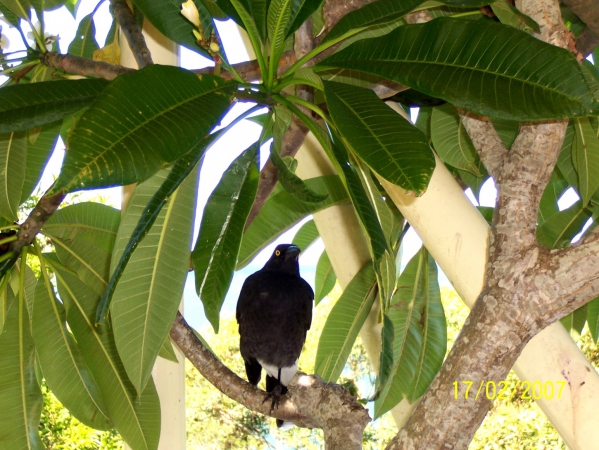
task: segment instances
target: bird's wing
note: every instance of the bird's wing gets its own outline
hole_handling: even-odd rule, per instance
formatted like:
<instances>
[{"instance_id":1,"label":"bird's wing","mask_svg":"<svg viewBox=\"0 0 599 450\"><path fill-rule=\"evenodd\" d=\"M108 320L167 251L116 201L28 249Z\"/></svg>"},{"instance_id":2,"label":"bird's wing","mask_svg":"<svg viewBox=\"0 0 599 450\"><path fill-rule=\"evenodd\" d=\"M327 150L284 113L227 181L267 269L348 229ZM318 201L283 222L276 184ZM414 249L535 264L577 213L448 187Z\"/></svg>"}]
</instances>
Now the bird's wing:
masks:
<instances>
[{"instance_id":1,"label":"bird's wing","mask_svg":"<svg viewBox=\"0 0 599 450\"><path fill-rule=\"evenodd\" d=\"M306 330L309 330L311 326L314 295L314 293L310 285L306 281L302 279L303 283L302 296L302 302L303 312L302 316L304 319L304 325Z\"/></svg>"},{"instance_id":2,"label":"bird's wing","mask_svg":"<svg viewBox=\"0 0 599 450\"><path fill-rule=\"evenodd\" d=\"M253 275L252 276L247 277L242 286L238 300L236 308L236 319L239 324L242 319L243 312L247 310L253 298L255 298L257 294L257 284Z\"/></svg>"}]
</instances>

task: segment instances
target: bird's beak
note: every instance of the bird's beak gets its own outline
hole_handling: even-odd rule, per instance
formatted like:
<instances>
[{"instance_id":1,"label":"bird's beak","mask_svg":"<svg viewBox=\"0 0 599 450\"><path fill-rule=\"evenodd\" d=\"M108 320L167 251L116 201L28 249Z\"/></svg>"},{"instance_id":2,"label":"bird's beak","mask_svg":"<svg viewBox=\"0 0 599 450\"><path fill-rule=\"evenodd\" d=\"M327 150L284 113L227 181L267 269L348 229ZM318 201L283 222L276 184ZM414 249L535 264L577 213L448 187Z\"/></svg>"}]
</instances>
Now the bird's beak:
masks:
<instances>
[{"instance_id":1,"label":"bird's beak","mask_svg":"<svg viewBox=\"0 0 599 450\"><path fill-rule=\"evenodd\" d=\"M300 248L294 245L293 245L289 247L288 248L285 254L285 259L297 258L299 255L301 251Z\"/></svg>"}]
</instances>

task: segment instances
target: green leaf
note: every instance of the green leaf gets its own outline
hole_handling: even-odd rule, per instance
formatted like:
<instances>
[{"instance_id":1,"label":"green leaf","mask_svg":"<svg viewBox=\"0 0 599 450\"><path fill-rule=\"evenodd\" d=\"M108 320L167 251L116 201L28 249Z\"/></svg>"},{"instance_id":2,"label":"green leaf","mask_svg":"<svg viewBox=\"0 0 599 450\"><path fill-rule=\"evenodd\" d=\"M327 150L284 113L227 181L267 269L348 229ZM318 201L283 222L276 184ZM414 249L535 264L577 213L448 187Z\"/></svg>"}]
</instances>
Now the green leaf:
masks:
<instances>
[{"instance_id":1,"label":"green leaf","mask_svg":"<svg viewBox=\"0 0 599 450\"><path fill-rule=\"evenodd\" d=\"M424 135L416 128L385 104L370 90L333 82L325 82L325 96L331 117L343 138L349 143L353 151L375 172L387 180L419 195L425 191L435 166L435 160Z\"/></svg>"},{"instance_id":2,"label":"green leaf","mask_svg":"<svg viewBox=\"0 0 599 450\"><path fill-rule=\"evenodd\" d=\"M579 340L587 320L587 316L588 304L586 304L581 307L575 310L566 316L559 320L566 329L574 341L578 341Z\"/></svg>"},{"instance_id":3,"label":"green leaf","mask_svg":"<svg viewBox=\"0 0 599 450\"><path fill-rule=\"evenodd\" d=\"M13 273L9 271L6 275L0 282L0 337L2 333L5 323L6 323L8 311L14 299L14 295L12 293L9 295L8 281L12 274Z\"/></svg>"},{"instance_id":4,"label":"green leaf","mask_svg":"<svg viewBox=\"0 0 599 450\"><path fill-rule=\"evenodd\" d=\"M82 116L71 133L68 142L69 150L66 154L62 170L51 192L69 191L115 185L123 185L143 181L165 166L172 163L184 155L201 142L229 107L236 84L211 75L197 75L177 67L153 65L133 73L122 75L113 81Z\"/></svg>"},{"instance_id":5,"label":"green leaf","mask_svg":"<svg viewBox=\"0 0 599 450\"><path fill-rule=\"evenodd\" d=\"M507 26L486 21L470 21L448 18L439 18L427 23L402 26L383 37L358 42L324 60L318 65L318 69L341 68L354 69L381 76L414 88L429 95L440 98L463 108L486 116L525 121L584 116L597 113L599 101L595 98L575 58L568 51L542 42L536 38Z\"/></svg>"},{"instance_id":6,"label":"green leaf","mask_svg":"<svg viewBox=\"0 0 599 450\"><path fill-rule=\"evenodd\" d=\"M35 349L31 335L29 319L24 299L15 298L11 303L0 339L0 406L0 421L2 425L1 438L2 448L13 449L41 450L45 448L38 433L38 427L41 415L43 401L41 391L35 376ZM8 295L12 297L12 293L9 288Z\"/></svg>"},{"instance_id":7,"label":"green leaf","mask_svg":"<svg viewBox=\"0 0 599 450\"><path fill-rule=\"evenodd\" d=\"M160 431L160 407L157 393L153 381L148 382L142 394L138 396L133 385L129 380L117 351L111 327L95 327L94 322L95 314L100 295L96 293L78 277L56 264L53 269L57 276L59 296L64 302L69 326L75 337L88 367L99 387L105 402L109 415L117 430L133 450L155 450L158 446ZM48 264L52 267L52 261L48 260Z\"/></svg>"},{"instance_id":8,"label":"green leaf","mask_svg":"<svg viewBox=\"0 0 599 450\"><path fill-rule=\"evenodd\" d=\"M293 238L292 243L300 248L304 252L318 239L319 233L315 223L312 219L303 224L302 226L297 232Z\"/></svg>"},{"instance_id":9,"label":"green leaf","mask_svg":"<svg viewBox=\"0 0 599 450\"><path fill-rule=\"evenodd\" d=\"M326 382L335 382L341 374L358 333L370 311L376 295L375 273L371 262L367 262L352 279L330 312L320 337L315 362L315 373L322 377Z\"/></svg>"},{"instance_id":10,"label":"green leaf","mask_svg":"<svg viewBox=\"0 0 599 450\"><path fill-rule=\"evenodd\" d=\"M337 279L326 250L324 250L321 255L317 263L315 277L315 289L314 300L316 306L325 297L329 294L334 287Z\"/></svg>"},{"instance_id":11,"label":"green leaf","mask_svg":"<svg viewBox=\"0 0 599 450\"><path fill-rule=\"evenodd\" d=\"M302 202L293 195L281 190L272 194L266 201L259 214L248 228L243 235L236 268L238 270L248 264L260 250L276 239L280 235L308 215L334 205L339 204L348 200L348 195L338 176L334 175L330 175L303 180L311 189L329 193L329 197L321 203L314 203Z\"/></svg>"},{"instance_id":12,"label":"green leaf","mask_svg":"<svg viewBox=\"0 0 599 450\"><path fill-rule=\"evenodd\" d=\"M423 278L424 289L428 289L422 305L421 320L418 325L422 328L422 349L417 364L412 384L406 395L411 404L422 396L442 366L447 350L447 325L443 307L441 300L436 263L425 248L421 251L429 258L424 269L428 269Z\"/></svg>"},{"instance_id":13,"label":"green leaf","mask_svg":"<svg viewBox=\"0 0 599 450\"><path fill-rule=\"evenodd\" d=\"M544 223L537 227L536 236L539 243L551 249L567 247L575 235L579 233L583 225L592 215L590 211L582 206L581 202L577 202L567 209L557 213L546 219Z\"/></svg>"},{"instance_id":14,"label":"green leaf","mask_svg":"<svg viewBox=\"0 0 599 450\"><path fill-rule=\"evenodd\" d=\"M195 274L196 290L202 301L206 316L217 334L219 329L219 314L233 276L237 256L240 246L244 226L255 196L259 180L258 157L258 144L254 144L231 163L223 175L220 182L210 196L204 210L198 238L192 256Z\"/></svg>"},{"instance_id":15,"label":"green leaf","mask_svg":"<svg viewBox=\"0 0 599 450\"><path fill-rule=\"evenodd\" d=\"M148 233L167 202L175 191L194 169L206 150L221 134L222 129L206 138L174 164L159 189L154 192L151 198L146 204L124 250L121 255L117 265L112 265L112 274L108 284L102 295L96 318L97 323L102 322L107 314L114 292L127 265L133 253Z\"/></svg>"},{"instance_id":16,"label":"green leaf","mask_svg":"<svg viewBox=\"0 0 599 450\"><path fill-rule=\"evenodd\" d=\"M410 261L399 278L397 284L397 290L393 297L387 314L394 325L393 353L393 365L389 376L384 384L377 382L377 390L379 394L375 402L375 418L379 417L400 402L403 397L412 393L414 380L423 348L423 331L421 323L428 300L429 288L428 282L429 262L427 250L421 250Z\"/></svg>"},{"instance_id":17,"label":"green leaf","mask_svg":"<svg viewBox=\"0 0 599 450\"><path fill-rule=\"evenodd\" d=\"M599 138L589 122L588 118L581 118L573 120L576 133L573 140L572 149L572 158L575 169L578 175L578 190L582 198L582 205L586 206L595 192L599 189Z\"/></svg>"},{"instance_id":18,"label":"green leaf","mask_svg":"<svg viewBox=\"0 0 599 450\"><path fill-rule=\"evenodd\" d=\"M64 406L79 420L85 424L96 429L107 430L114 426L107 417L108 413L98 387L85 362L78 346L66 325L66 316L63 304L58 301L54 294L54 290L46 273L42 271L42 277L36 285L33 307L32 332L37 354L42 371L49 387Z\"/></svg>"},{"instance_id":19,"label":"green leaf","mask_svg":"<svg viewBox=\"0 0 599 450\"><path fill-rule=\"evenodd\" d=\"M193 33L194 25L189 22L181 13L181 4L184 2L180 0L134 0L133 3L143 14L160 32L173 41L193 51L201 54L207 58L211 58L207 51L201 48L197 43ZM207 30L208 36L211 30Z\"/></svg>"},{"instance_id":20,"label":"green leaf","mask_svg":"<svg viewBox=\"0 0 599 450\"><path fill-rule=\"evenodd\" d=\"M26 170L27 148L27 135L23 132L0 135L0 215L10 222L18 221L18 210L22 193L25 174Z\"/></svg>"},{"instance_id":21,"label":"green leaf","mask_svg":"<svg viewBox=\"0 0 599 450\"><path fill-rule=\"evenodd\" d=\"M98 203L84 203L74 204L58 210L43 227L42 232L45 236L51 238L60 262L68 269L76 273L81 280L97 295L101 295L106 287L109 276L110 260L120 220L120 211Z\"/></svg>"},{"instance_id":22,"label":"green leaf","mask_svg":"<svg viewBox=\"0 0 599 450\"><path fill-rule=\"evenodd\" d=\"M291 9L291 13L285 37L287 37L294 33L312 14L317 11L320 6L323 2L323 0L293 0Z\"/></svg>"},{"instance_id":23,"label":"green leaf","mask_svg":"<svg viewBox=\"0 0 599 450\"><path fill-rule=\"evenodd\" d=\"M576 133L574 124L574 120L570 120L566 132L560 153L558 157L557 167L569 185L575 188L577 192L579 192L578 183L578 175L574 166L573 155L573 145Z\"/></svg>"},{"instance_id":24,"label":"green leaf","mask_svg":"<svg viewBox=\"0 0 599 450\"><path fill-rule=\"evenodd\" d=\"M287 128L291 119L291 114L283 107L276 108L276 115L273 128L273 141L271 145L270 158L271 161L278 171L278 180L286 191L294 195L301 201L317 203L323 201L327 198L328 194L321 194L311 189L305 184L303 180L293 173L293 171L289 168L280 155L280 151L283 135ZM285 115L290 121L285 120Z\"/></svg>"},{"instance_id":25,"label":"green leaf","mask_svg":"<svg viewBox=\"0 0 599 450\"><path fill-rule=\"evenodd\" d=\"M61 121L45 125L40 128L28 131L27 150L27 158L20 203L25 202L31 195L38 184L45 168L50 158L58 140Z\"/></svg>"},{"instance_id":26,"label":"green leaf","mask_svg":"<svg viewBox=\"0 0 599 450\"><path fill-rule=\"evenodd\" d=\"M393 323L387 314L383 314L383 324L381 332L381 349L379 361L379 368L378 381L379 385L384 385L389 382L393 374L394 361L393 360L393 346L395 335L394 327Z\"/></svg>"},{"instance_id":27,"label":"green leaf","mask_svg":"<svg viewBox=\"0 0 599 450\"><path fill-rule=\"evenodd\" d=\"M1 2L3 6L14 14L18 17L22 19L26 19L30 17L30 11L31 6L28 0L2 0Z\"/></svg>"},{"instance_id":28,"label":"green leaf","mask_svg":"<svg viewBox=\"0 0 599 450\"><path fill-rule=\"evenodd\" d=\"M19 25L20 18L14 13L4 5L3 1L0 1L0 14L1 12L3 16L8 22L8 23L14 27L18 27Z\"/></svg>"},{"instance_id":29,"label":"green leaf","mask_svg":"<svg viewBox=\"0 0 599 450\"><path fill-rule=\"evenodd\" d=\"M588 303L587 314L587 321L590 332L595 342L595 343L599 342L599 296Z\"/></svg>"},{"instance_id":30,"label":"green leaf","mask_svg":"<svg viewBox=\"0 0 599 450\"><path fill-rule=\"evenodd\" d=\"M433 145L440 158L446 163L452 166L469 172L478 177L482 176L486 172L470 139L464 127L461 119L454 106L450 104L447 104L433 109L431 120L431 136Z\"/></svg>"},{"instance_id":31,"label":"green leaf","mask_svg":"<svg viewBox=\"0 0 599 450\"><path fill-rule=\"evenodd\" d=\"M547 220L559 212L558 205L558 201L568 187L568 183L564 178L559 169L556 167L553 172L549 181L541 198L539 206L538 222L538 226L542 226Z\"/></svg>"},{"instance_id":32,"label":"green leaf","mask_svg":"<svg viewBox=\"0 0 599 450\"><path fill-rule=\"evenodd\" d=\"M162 345L157 355L167 360L172 362L179 363L178 359L170 339L171 338L167 336Z\"/></svg>"},{"instance_id":33,"label":"green leaf","mask_svg":"<svg viewBox=\"0 0 599 450\"><path fill-rule=\"evenodd\" d=\"M62 80L39 83L30 83L4 87L0 89L0 134L12 131L22 131L59 120L90 104L108 84L106 80L96 79L70 81Z\"/></svg>"},{"instance_id":34,"label":"green leaf","mask_svg":"<svg viewBox=\"0 0 599 450\"><path fill-rule=\"evenodd\" d=\"M538 33L540 33L539 25L531 18L523 13L514 6L505 0L496 0L490 4L490 6L493 12L499 19L503 23L512 27L525 30L525 26Z\"/></svg>"},{"instance_id":35,"label":"green leaf","mask_svg":"<svg viewBox=\"0 0 599 450\"><path fill-rule=\"evenodd\" d=\"M198 170L195 170L170 197L146 236L131 255L130 260L115 288L111 307L113 331L116 345L126 371L138 394L146 388L157 355L170 330L182 297L184 285L189 268L189 251L191 243L193 223L191 219L195 214ZM136 187L123 216L112 255L111 268L117 266L148 203L167 177L169 170L163 170Z\"/></svg>"},{"instance_id":36,"label":"green leaf","mask_svg":"<svg viewBox=\"0 0 599 450\"><path fill-rule=\"evenodd\" d=\"M280 56L282 52L285 43L286 33L291 14L292 0L272 0L268 8L267 23L268 38L270 43L270 53L271 75L275 76Z\"/></svg>"},{"instance_id":37,"label":"green leaf","mask_svg":"<svg viewBox=\"0 0 599 450\"><path fill-rule=\"evenodd\" d=\"M83 18L80 22L74 39L69 46L68 50L68 54L85 58L92 59L94 51L99 49L99 45L96 41L95 36L96 31L93 19L93 12Z\"/></svg>"}]
</instances>

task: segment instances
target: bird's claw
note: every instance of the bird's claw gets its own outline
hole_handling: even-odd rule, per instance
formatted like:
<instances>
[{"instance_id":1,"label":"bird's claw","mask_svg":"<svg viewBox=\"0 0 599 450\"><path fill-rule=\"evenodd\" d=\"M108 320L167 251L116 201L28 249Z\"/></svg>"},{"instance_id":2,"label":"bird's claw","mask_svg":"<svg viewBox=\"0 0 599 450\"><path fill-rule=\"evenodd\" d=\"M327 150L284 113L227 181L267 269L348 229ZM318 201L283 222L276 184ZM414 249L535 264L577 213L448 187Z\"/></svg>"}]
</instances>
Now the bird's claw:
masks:
<instances>
[{"instance_id":1,"label":"bird's claw","mask_svg":"<svg viewBox=\"0 0 599 450\"><path fill-rule=\"evenodd\" d=\"M278 408L283 390L282 386L281 385L277 385L273 390L266 395L263 401L264 404L267 400L272 399L271 407L270 411L272 414L272 411L276 408Z\"/></svg>"}]
</instances>

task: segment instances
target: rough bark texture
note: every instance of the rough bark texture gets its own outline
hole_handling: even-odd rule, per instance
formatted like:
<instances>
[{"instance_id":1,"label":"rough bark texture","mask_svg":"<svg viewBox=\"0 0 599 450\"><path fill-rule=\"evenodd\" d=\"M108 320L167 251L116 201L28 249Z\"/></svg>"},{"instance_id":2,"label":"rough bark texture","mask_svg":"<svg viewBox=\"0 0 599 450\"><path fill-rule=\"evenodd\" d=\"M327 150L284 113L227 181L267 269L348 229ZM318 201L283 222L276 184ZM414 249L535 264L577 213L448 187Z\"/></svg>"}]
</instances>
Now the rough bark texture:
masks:
<instances>
[{"instance_id":1,"label":"rough bark texture","mask_svg":"<svg viewBox=\"0 0 599 450\"><path fill-rule=\"evenodd\" d=\"M599 234L593 231L583 243L566 249L551 251L537 244L535 235L539 201L557 160L568 121L559 121L522 125L518 136L509 153L499 142L489 120L462 112L468 131L486 167L493 175L498 188L498 198L492 225L485 286L449 356L409 421L389 445L388 449L466 449L491 405L491 401L479 389L488 381L499 382L503 380L529 340L548 325L594 298L599 290L599 277L596 270L599 259ZM567 48L570 37L562 22L557 2L553 0L523 1L523 12L537 21L542 29L539 38L547 42ZM469 398L465 399L463 381L473 382ZM456 400L453 385L456 380L462 388Z\"/></svg>"},{"instance_id":2,"label":"rough bark texture","mask_svg":"<svg viewBox=\"0 0 599 450\"><path fill-rule=\"evenodd\" d=\"M140 69L148 65L153 64L151 53L145 41L142 31L126 1L127 0L110 0L111 7L126 39Z\"/></svg>"},{"instance_id":3,"label":"rough bark texture","mask_svg":"<svg viewBox=\"0 0 599 450\"><path fill-rule=\"evenodd\" d=\"M213 355L201 342L187 324L179 312L169 335L177 345L205 378L226 395L253 411L288 421L293 421L296 425L309 428L321 428L324 432L326 449L348 450L361 448L363 431L370 420L367 410L361 405L341 386L324 382L320 377L299 372L293 379L288 387L289 391L281 400L279 407L271 412L269 402L264 402L266 393L237 376Z\"/></svg>"}]
</instances>

